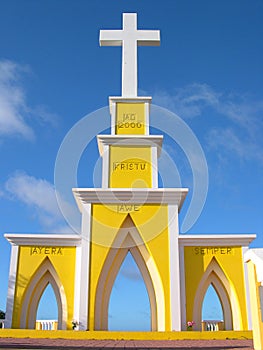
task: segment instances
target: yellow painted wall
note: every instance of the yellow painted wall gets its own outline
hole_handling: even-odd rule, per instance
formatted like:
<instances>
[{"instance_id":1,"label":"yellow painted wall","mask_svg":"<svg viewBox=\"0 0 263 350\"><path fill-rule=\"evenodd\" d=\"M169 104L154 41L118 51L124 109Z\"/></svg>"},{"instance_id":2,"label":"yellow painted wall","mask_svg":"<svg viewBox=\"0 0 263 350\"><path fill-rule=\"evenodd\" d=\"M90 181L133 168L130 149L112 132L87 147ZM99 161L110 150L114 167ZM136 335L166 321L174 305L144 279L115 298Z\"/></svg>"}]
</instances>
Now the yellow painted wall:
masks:
<instances>
[{"instance_id":1,"label":"yellow painted wall","mask_svg":"<svg viewBox=\"0 0 263 350\"><path fill-rule=\"evenodd\" d=\"M253 337L253 341L254 349L257 350L262 350L263 346L263 331L262 312L259 292L260 284L257 280L256 272L256 268L252 261L248 261L247 266L248 264L248 276L249 282L250 298L250 302L252 319Z\"/></svg>"},{"instance_id":2,"label":"yellow painted wall","mask_svg":"<svg viewBox=\"0 0 263 350\"><path fill-rule=\"evenodd\" d=\"M117 135L121 135L126 134L134 135L138 134L141 135L145 134L145 103L124 103L118 102L116 109L116 129L115 131Z\"/></svg>"},{"instance_id":3,"label":"yellow painted wall","mask_svg":"<svg viewBox=\"0 0 263 350\"><path fill-rule=\"evenodd\" d=\"M95 300L96 290L100 274L108 254L113 241L123 222L129 213L137 229L140 233L150 254L154 260L162 282L165 298L165 307L166 313L165 324L166 330L170 329L170 279L169 274L170 270L169 263L169 246L167 225L168 219L167 206L151 205L138 206L132 209L128 212L127 209L123 212L118 209L116 205L111 205L107 206L94 204L92 214L92 237L91 250L90 301L90 309L89 320L90 330L94 330L94 320Z\"/></svg>"},{"instance_id":4,"label":"yellow painted wall","mask_svg":"<svg viewBox=\"0 0 263 350\"><path fill-rule=\"evenodd\" d=\"M71 322L73 318L74 292L75 270L75 263L76 247L47 247L21 246L19 248L19 253L17 275L14 307L12 328L19 328L21 312L22 302L26 289L29 284L31 279L45 258L48 257L53 265L57 273L64 288L68 306L68 315L67 328L72 330Z\"/></svg>"},{"instance_id":5,"label":"yellow painted wall","mask_svg":"<svg viewBox=\"0 0 263 350\"><path fill-rule=\"evenodd\" d=\"M246 330L248 326L247 322L246 299L244 277L244 271L242 253L242 247L228 247L223 246L219 247L184 247L185 261L185 275L186 297L186 313L187 321L191 321L193 318L193 310L195 294L202 277L213 257L214 257L225 274L236 292L236 296L239 303L241 319L243 326L243 330Z\"/></svg>"},{"instance_id":6,"label":"yellow painted wall","mask_svg":"<svg viewBox=\"0 0 263 350\"><path fill-rule=\"evenodd\" d=\"M110 173L109 175L110 187L117 188L147 188L152 186L151 147L142 147L114 146L110 146Z\"/></svg>"}]
</instances>

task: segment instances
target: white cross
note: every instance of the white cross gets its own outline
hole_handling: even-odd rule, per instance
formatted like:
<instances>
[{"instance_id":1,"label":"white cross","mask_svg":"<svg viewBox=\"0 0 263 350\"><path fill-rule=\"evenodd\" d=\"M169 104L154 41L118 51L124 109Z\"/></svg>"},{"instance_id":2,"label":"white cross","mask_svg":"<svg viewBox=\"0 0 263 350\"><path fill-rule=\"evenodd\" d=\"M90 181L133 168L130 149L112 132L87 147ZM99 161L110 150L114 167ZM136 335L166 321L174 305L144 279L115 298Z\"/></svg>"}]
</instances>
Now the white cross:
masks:
<instances>
[{"instance_id":1,"label":"white cross","mask_svg":"<svg viewBox=\"0 0 263 350\"><path fill-rule=\"evenodd\" d=\"M156 46L160 45L160 30L137 30L137 13L123 13L123 30L100 30L100 46L123 46L122 51L122 97L137 97L137 46Z\"/></svg>"}]
</instances>

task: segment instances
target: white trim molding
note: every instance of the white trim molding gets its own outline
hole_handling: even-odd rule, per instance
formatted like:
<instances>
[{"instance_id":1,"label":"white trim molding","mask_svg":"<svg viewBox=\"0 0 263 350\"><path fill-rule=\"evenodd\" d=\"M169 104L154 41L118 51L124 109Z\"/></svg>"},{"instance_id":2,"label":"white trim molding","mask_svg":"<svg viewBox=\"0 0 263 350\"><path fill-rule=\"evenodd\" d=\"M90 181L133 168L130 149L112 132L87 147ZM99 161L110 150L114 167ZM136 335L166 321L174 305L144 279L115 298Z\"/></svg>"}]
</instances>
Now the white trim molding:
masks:
<instances>
[{"instance_id":1,"label":"white trim molding","mask_svg":"<svg viewBox=\"0 0 263 350\"><path fill-rule=\"evenodd\" d=\"M105 152L105 146L120 146L125 147L130 146L153 147L157 147L158 152L157 153L159 158L162 149L163 135L97 135L97 139L99 151L102 157Z\"/></svg>"},{"instance_id":2,"label":"white trim molding","mask_svg":"<svg viewBox=\"0 0 263 350\"><path fill-rule=\"evenodd\" d=\"M83 210L83 206L85 203L106 204L129 204L133 203L140 204L161 204L159 205L173 204L178 206L179 212L181 208L188 192L188 188L178 188L174 189L162 188L155 189L147 188L129 188L125 189L121 188L111 188L107 189L97 188L73 188L72 190L80 212L84 211Z\"/></svg>"},{"instance_id":3,"label":"white trim molding","mask_svg":"<svg viewBox=\"0 0 263 350\"><path fill-rule=\"evenodd\" d=\"M122 103L146 103L151 104L152 98L153 97L147 96L128 97L116 96L109 96L109 102L110 114L113 115L114 115L114 110L111 108L119 102Z\"/></svg>"},{"instance_id":4,"label":"white trim molding","mask_svg":"<svg viewBox=\"0 0 263 350\"><path fill-rule=\"evenodd\" d=\"M77 234L31 234L7 233L3 235L12 245L25 246L33 246L37 245L42 246L79 246L81 243L81 236Z\"/></svg>"},{"instance_id":5,"label":"white trim molding","mask_svg":"<svg viewBox=\"0 0 263 350\"><path fill-rule=\"evenodd\" d=\"M179 242L180 246L198 246L196 245L203 246L237 246L246 247L256 238L256 234L207 234L199 235L179 235Z\"/></svg>"}]
</instances>

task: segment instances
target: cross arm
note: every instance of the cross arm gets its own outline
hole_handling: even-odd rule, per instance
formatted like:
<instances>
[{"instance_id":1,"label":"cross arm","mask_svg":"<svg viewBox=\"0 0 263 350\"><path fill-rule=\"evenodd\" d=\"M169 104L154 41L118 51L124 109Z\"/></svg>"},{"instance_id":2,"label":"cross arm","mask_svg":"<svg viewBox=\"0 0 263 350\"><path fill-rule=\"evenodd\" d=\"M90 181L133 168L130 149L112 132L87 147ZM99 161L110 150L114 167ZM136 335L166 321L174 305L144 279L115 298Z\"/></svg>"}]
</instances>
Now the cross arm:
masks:
<instances>
[{"instance_id":1,"label":"cross arm","mask_svg":"<svg viewBox=\"0 0 263 350\"><path fill-rule=\"evenodd\" d=\"M100 39L99 37L100 46L122 46L123 34L123 30L100 30Z\"/></svg>"},{"instance_id":2,"label":"cross arm","mask_svg":"<svg viewBox=\"0 0 263 350\"><path fill-rule=\"evenodd\" d=\"M158 30L139 30L138 32L137 30L138 37L137 42L138 46L160 46L160 31Z\"/></svg>"}]
</instances>

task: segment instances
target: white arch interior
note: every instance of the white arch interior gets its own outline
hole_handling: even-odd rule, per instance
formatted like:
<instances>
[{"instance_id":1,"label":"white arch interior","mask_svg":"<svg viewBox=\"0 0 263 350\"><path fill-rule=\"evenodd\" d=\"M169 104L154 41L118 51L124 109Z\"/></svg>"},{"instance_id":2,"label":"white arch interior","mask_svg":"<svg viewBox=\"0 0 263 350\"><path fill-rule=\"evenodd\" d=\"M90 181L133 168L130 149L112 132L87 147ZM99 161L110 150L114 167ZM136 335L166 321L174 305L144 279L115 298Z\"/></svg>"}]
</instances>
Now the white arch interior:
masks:
<instances>
[{"instance_id":1,"label":"white arch interior","mask_svg":"<svg viewBox=\"0 0 263 350\"><path fill-rule=\"evenodd\" d=\"M226 330L241 330L241 317L237 299L236 294L233 288L225 274L217 262L215 258L213 258L207 268L200 282L195 295L193 313L193 318L196 323L196 329L201 331L202 311L202 306L205 294L210 284L213 286L220 300L222 306L224 318L225 326Z\"/></svg>"},{"instance_id":2,"label":"white arch interior","mask_svg":"<svg viewBox=\"0 0 263 350\"><path fill-rule=\"evenodd\" d=\"M22 303L21 315L20 320L20 327L25 328L34 329L35 327L36 317L38 305L41 297L48 284L52 286L57 302L58 308L58 329L66 329L67 315L67 306L65 292L58 275L54 267L47 256L35 273L30 281L28 286L26 289Z\"/></svg>"},{"instance_id":3,"label":"white arch interior","mask_svg":"<svg viewBox=\"0 0 263 350\"><path fill-rule=\"evenodd\" d=\"M97 287L95 301L95 330L108 330L108 310L110 294L115 280L122 263L129 251L131 253L140 271L147 289L150 303L151 315L151 327L152 331L165 331L165 320L164 293L162 283L156 265L133 222L128 214L113 243L113 247L121 247L119 248L111 248L108 254L101 272Z\"/></svg>"}]
</instances>

